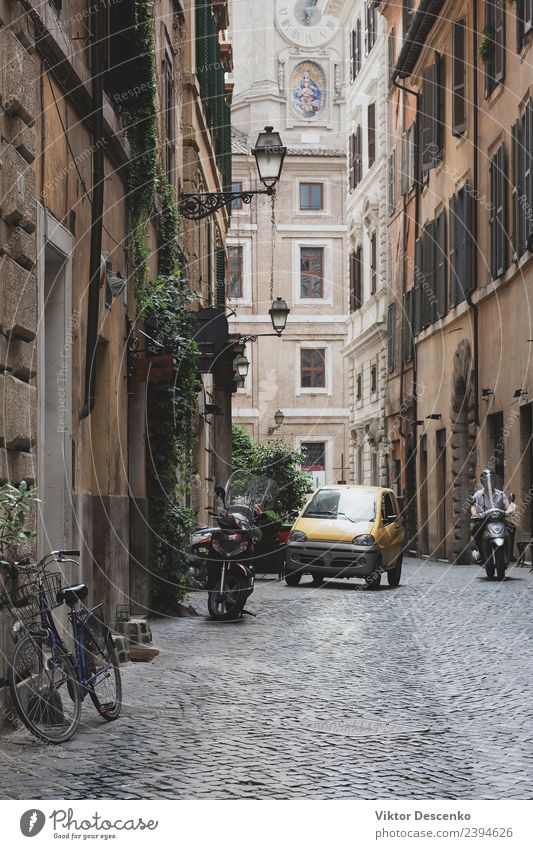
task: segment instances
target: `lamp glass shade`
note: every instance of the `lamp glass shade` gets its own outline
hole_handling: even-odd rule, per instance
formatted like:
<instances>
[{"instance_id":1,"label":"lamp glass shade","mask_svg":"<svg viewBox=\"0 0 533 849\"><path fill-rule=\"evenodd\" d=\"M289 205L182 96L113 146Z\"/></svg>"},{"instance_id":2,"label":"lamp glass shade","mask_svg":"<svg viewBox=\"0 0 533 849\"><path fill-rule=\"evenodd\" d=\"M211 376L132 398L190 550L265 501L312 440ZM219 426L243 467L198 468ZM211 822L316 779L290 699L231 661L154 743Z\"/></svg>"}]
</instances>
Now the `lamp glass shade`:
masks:
<instances>
[{"instance_id":1,"label":"lamp glass shade","mask_svg":"<svg viewBox=\"0 0 533 849\"><path fill-rule=\"evenodd\" d=\"M258 171L261 182L268 187L272 187L279 181L284 160L286 153L286 148L282 144L279 132L274 132L272 127L266 127L264 132L259 133L253 153L255 157Z\"/></svg>"},{"instance_id":2,"label":"lamp glass shade","mask_svg":"<svg viewBox=\"0 0 533 849\"><path fill-rule=\"evenodd\" d=\"M274 415L274 420L278 428L281 426L284 420L284 415L282 411L278 409Z\"/></svg>"},{"instance_id":3,"label":"lamp glass shade","mask_svg":"<svg viewBox=\"0 0 533 849\"><path fill-rule=\"evenodd\" d=\"M274 330L279 334L284 330L287 322L288 315L290 311L285 301L281 297L277 297L269 311L269 313Z\"/></svg>"},{"instance_id":4,"label":"lamp glass shade","mask_svg":"<svg viewBox=\"0 0 533 849\"><path fill-rule=\"evenodd\" d=\"M245 354L241 354L236 358L235 362L235 366L240 377L244 379L246 378L248 373L249 367L249 362Z\"/></svg>"}]
</instances>

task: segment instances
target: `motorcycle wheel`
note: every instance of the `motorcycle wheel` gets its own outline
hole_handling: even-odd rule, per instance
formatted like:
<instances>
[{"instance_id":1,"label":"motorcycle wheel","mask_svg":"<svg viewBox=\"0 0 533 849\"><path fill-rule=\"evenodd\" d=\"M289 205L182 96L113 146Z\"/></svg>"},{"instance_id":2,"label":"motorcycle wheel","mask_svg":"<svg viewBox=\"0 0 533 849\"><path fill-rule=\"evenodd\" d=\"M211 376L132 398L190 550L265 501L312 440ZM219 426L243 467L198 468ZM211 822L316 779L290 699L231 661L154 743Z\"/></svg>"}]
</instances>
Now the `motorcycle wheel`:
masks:
<instances>
[{"instance_id":1,"label":"motorcycle wheel","mask_svg":"<svg viewBox=\"0 0 533 849\"><path fill-rule=\"evenodd\" d=\"M496 555L496 569L497 579L500 581L504 580L506 573L506 563L505 552L503 548L499 548Z\"/></svg>"},{"instance_id":2,"label":"motorcycle wheel","mask_svg":"<svg viewBox=\"0 0 533 849\"><path fill-rule=\"evenodd\" d=\"M244 580L240 575L230 572L225 576L223 593L219 589L209 591L208 598L208 609L210 617L214 620L223 621L233 620L239 617L246 602L246 589Z\"/></svg>"}]
</instances>

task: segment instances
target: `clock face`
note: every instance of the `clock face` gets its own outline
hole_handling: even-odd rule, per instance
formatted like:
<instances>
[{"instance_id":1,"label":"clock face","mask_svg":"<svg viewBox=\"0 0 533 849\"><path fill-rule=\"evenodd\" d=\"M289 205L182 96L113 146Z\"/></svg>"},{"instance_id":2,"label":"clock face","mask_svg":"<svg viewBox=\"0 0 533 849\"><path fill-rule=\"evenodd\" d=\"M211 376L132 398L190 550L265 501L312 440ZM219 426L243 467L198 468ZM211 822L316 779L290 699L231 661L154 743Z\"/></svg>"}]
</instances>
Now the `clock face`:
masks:
<instances>
[{"instance_id":1,"label":"clock face","mask_svg":"<svg viewBox=\"0 0 533 849\"><path fill-rule=\"evenodd\" d=\"M300 46L312 48L322 46L331 40L336 33L339 25L337 18L323 13L320 8L325 0L276 0L276 19L277 25L287 39Z\"/></svg>"}]
</instances>

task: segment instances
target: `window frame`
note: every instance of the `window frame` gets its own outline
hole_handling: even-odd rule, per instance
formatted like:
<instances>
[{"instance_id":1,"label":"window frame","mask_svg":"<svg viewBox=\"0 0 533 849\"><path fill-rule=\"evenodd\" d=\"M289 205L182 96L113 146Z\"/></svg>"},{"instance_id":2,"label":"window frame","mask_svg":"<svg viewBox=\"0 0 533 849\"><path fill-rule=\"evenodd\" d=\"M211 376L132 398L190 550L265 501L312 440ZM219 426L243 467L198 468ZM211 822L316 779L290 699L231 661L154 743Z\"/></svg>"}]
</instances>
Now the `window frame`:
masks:
<instances>
[{"instance_id":1,"label":"window frame","mask_svg":"<svg viewBox=\"0 0 533 849\"><path fill-rule=\"evenodd\" d=\"M377 292L378 288L378 280L379 266L378 249L377 230L374 230L370 236L370 297L374 296Z\"/></svg>"},{"instance_id":2,"label":"window frame","mask_svg":"<svg viewBox=\"0 0 533 849\"><path fill-rule=\"evenodd\" d=\"M466 16L453 23L452 44L452 134L458 138L465 134L467 126L467 52L466 29ZM460 33L462 38L462 45L459 39ZM461 45L462 50L458 51Z\"/></svg>"},{"instance_id":3,"label":"window frame","mask_svg":"<svg viewBox=\"0 0 533 849\"><path fill-rule=\"evenodd\" d=\"M363 304L363 273L362 250L361 243L355 249L350 252L349 265L350 301L350 313L355 312L361 308Z\"/></svg>"},{"instance_id":4,"label":"window frame","mask_svg":"<svg viewBox=\"0 0 533 849\"><path fill-rule=\"evenodd\" d=\"M231 211L242 211L244 206L242 198L237 198L231 201ZM239 180L231 182L231 192L243 192L243 182Z\"/></svg>"},{"instance_id":5,"label":"window frame","mask_svg":"<svg viewBox=\"0 0 533 849\"><path fill-rule=\"evenodd\" d=\"M490 157L490 172L489 176L490 194L490 213L489 217L490 235L490 259L491 279L496 280L503 276L507 269L508 250L507 223L507 189L508 183L506 145L503 141Z\"/></svg>"},{"instance_id":6,"label":"window frame","mask_svg":"<svg viewBox=\"0 0 533 849\"><path fill-rule=\"evenodd\" d=\"M299 344L297 348L297 367L294 372L297 376L296 389L296 395L331 395L331 361L330 350L328 346L319 342L313 341L307 341ZM324 372L324 386L302 386L303 377L302 356L304 351L323 352ZM312 369L312 373L316 370Z\"/></svg>"},{"instance_id":7,"label":"window frame","mask_svg":"<svg viewBox=\"0 0 533 849\"><path fill-rule=\"evenodd\" d=\"M377 156L376 114L376 102L371 102L367 108L367 155L368 169L370 170L375 164Z\"/></svg>"},{"instance_id":8,"label":"window frame","mask_svg":"<svg viewBox=\"0 0 533 849\"><path fill-rule=\"evenodd\" d=\"M298 185L299 205L299 212L324 212L324 183L320 181L300 181ZM302 189L307 188L308 190L313 188L311 187L319 187L320 191L320 206L316 207L311 205L307 206L302 206ZM312 195L312 191L308 191L309 199Z\"/></svg>"},{"instance_id":9,"label":"window frame","mask_svg":"<svg viewBox=\"0 0 533 849\"><path fill-rule=\"evenodd\" d=\"M325 281L325 250L323 246L317 245L300 245L299 250L300 261L299 274L300 281L299 286L300 300L311 301L320 301L324 299ZM305 251L310 251L319 252L314 254L315 257L320 257L320 270L319 275L311 269L306 271L302 270L302 262ZM309 282L308 291L312 292L314 288L312 278L319 276L320 282L320 295L308 294L303 294L303 280L304 276L309 277Z\"/></svg>"},{"instance_id":10,"label":"window frame","mask_svg":"<svg viewBox=\"0 0 533 849\"><path fill-rule=\"evenodd\" d=\"M303 306L332 305L333 301L332 272L333 243L332 239L316 238L304 238L298 237L292 239L293 275L293 303ZM323 248L323 268L322 297L302 297L301 292L301 247L306 248Z\"/></svg>"},{"instance_id":11,"label":"window frame","mask_svg":"<svg viewBox=\"0 0 533 849\"><path fill-rule=\"evenodd\" d=\"M244 245L228 245L227 250L226 278L227 294L228 300L242 300L244 296ZM231 281L234 275L234 271L232 267L235 258L235 254L238 258L237 264L238 268L239 290L240 294L234 295L231 287Z\"/></svg>"},{"instance_id":12,"label":"window frame","mask_svg":"<svg viewBox=\"0 0 533 849\"><path fill-rule=\"evenodd\" d=\"M229 258L229 249L235 247L241 247L243 260L242 268L243 294L241 298L232 298L229 293L229 281L228 264L226 267L226 298L227 302L241 306L252 306L252 239L243 237L228 236L226 245Z\"/></svg>"},{"instance_id":13,"label":"window frame","mask_svg":"<svg viewBox=\"0 0 533 849\"><path fill-rule=\"evenodd\" d=\"M176 136L176 106L175 99L176 89L175 85L174 62L173 57L169 49L165 47L163 62L163 96L164 100L163 107L163 113L165 156L165 168L167 180L170 184L174 184L174 177L176 162L175 152Z\"/></svg>"}]
</instances>

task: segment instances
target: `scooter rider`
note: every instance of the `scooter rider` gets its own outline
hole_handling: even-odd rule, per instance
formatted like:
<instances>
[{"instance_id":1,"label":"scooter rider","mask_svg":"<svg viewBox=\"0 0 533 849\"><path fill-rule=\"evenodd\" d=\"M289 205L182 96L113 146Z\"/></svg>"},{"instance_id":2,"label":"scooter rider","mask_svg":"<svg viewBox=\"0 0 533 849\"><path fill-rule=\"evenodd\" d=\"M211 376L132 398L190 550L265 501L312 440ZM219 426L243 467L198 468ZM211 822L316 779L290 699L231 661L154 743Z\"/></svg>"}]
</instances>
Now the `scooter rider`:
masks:
<instances>
[{"instance_id":1,"label":"scooter rider","mask_svg":"<svg viewBox=\"0 0 533 849\"><path fill-rule=\"evenodd\" d=\"M485 469L481 472L480 479L481 488L473 495L473 502L471 506L472 528L472 535L478 551L481 551L481 540L479 535L482 530L483 523L479 518L483 513L491 509L499 509L512 514L514 506L507 496L504 491L500 490L495 487L495 476L492 470ZM515 529L513 528L511 544L511 554L514 549L514 541Z\"/></svg>"}]
</instances>

